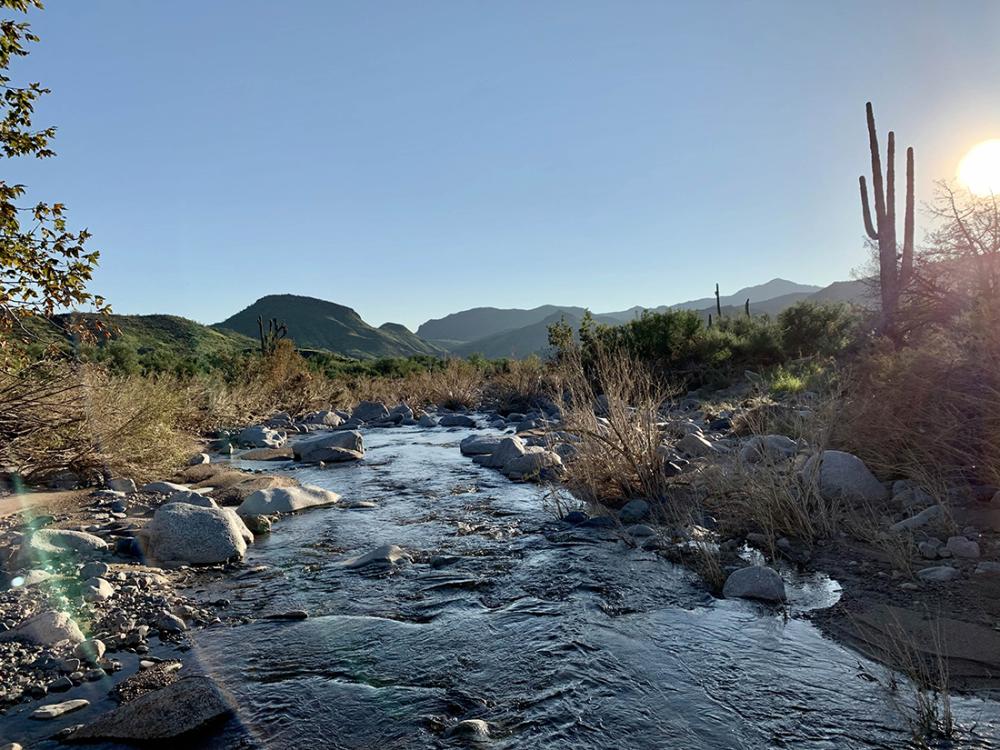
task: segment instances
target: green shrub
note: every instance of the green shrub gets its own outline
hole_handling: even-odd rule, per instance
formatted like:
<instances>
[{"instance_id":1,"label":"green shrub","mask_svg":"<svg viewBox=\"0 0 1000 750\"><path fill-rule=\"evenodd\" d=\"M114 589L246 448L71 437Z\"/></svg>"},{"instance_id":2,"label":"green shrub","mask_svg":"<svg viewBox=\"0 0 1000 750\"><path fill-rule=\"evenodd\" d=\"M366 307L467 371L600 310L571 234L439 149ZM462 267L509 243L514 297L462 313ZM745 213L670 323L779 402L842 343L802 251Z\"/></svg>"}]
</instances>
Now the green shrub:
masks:
<instances>
[{"instance_id":1,"label":"green shrub","mask_svg":"<svg viewBox=\"0 0 1000 750\"><path fill-rule=\"evenodd\" d=\"M822 304L805 300L796 303L779 314L778 321L781 345L788 356L801 357L816 355L831 356L835 355L845 348L859 324L859 316L847 305L840 303L830 303Z\"/></svg>"}]
</instances>

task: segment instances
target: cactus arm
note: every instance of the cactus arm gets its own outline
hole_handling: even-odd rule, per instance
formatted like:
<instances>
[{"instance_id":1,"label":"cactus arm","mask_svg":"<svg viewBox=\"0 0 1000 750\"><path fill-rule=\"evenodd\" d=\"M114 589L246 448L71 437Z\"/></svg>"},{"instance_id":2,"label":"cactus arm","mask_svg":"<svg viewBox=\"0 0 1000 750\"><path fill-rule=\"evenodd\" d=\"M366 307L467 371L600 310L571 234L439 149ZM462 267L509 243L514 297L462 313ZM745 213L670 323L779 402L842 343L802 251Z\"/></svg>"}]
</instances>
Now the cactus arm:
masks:
<instances>
[{"instance_id":1,"label":"cactus arm","mask_svg":"<svg viewBox=\"0 0 1000 750\"><path fill-rule=\"evenodd\" d=\"M901 283L906 283L912 273L913 267L914 233L915 222L914 217L914 153L911 146L907 150L906 173L906 188L904 222L904 236L901 266Z\"/></svg>"},{"instance_id":2,"label":"cactus arm","mask_svg":"<svg viewBox=\"0 0 1000 750\"><path fill-rule=\"evenodd\" d=\"M861 200L864 224L866 233L870 239L874 241L878 239L878 233L872 221L865 177L860 175L859 179Z\"/></svg>"}]
</instances>

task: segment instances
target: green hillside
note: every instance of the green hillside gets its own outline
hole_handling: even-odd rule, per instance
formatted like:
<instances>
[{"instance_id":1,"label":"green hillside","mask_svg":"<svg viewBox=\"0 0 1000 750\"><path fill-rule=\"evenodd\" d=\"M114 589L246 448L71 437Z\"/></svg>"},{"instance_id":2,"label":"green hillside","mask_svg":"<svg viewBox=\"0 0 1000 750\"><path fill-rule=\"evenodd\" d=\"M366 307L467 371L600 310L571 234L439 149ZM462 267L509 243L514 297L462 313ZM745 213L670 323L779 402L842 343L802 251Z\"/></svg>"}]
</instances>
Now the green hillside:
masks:
<instances>
[{"instance_id":1,"label":"green hillside","mask_svg":"<svg viewBox=\"0 0 1000 750\"><path fill-rule=\"evenodd\" d=\"M231 331L251 337L258 336L258 317L268 320L275 317L287 325L289 337L301 348L326 350L339 354L360 359L420 355L436 355L444 353L440 348L421 339L400 324L387 323L378 329L366 323L353 309L320 299L295 295L270 295L261 298L240 312L212 327L218 331Z\"/></svg>"}]
</instances>

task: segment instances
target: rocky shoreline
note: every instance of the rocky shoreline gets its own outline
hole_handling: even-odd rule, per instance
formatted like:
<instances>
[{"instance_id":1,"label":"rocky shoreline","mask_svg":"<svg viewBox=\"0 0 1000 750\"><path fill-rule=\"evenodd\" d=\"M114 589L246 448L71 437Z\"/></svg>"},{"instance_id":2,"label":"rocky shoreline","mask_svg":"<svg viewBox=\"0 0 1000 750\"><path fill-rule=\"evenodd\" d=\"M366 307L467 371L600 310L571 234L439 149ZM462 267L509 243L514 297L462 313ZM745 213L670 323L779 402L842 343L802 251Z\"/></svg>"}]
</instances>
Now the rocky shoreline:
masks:
<instances>
[{"instance_id":1,"label":"rocky shoreline","mask_svg":"<svg viewBox=\"0 0 1000 750\"><path fill-rule=\"evenodd\" d=\"M281 515L340 503L337 493L301 485L286 475L239 470L200 453L170 481L137 486L125 477L66 503L22 496L23 507L0 517L6 587L0 598L0 664L0 709L41 701L37 719L55 718L85 706L72 693L81 684L107 681L120 707L93 722L66 732L66 738L162 739L189 732L228 713L232 709L207 678L178 676L191 630L239 625L250 618L227 616L228 601L200 602L182 594L212 580L246 573L240 561L256 535L266 533ZM947 610L946 636L962 643L950 647L957 688L996 691L1000 656L1000 576L996 575L999 501L975 499L948 507L950 523L967 520L964 530L936 543L930 530L941 520L912 483L880 483L856 458L816 452L781 435L742 437L732 433L732 415L710 415L688 402L664 424L666 462L677 475L694 477L724 458L771 469L778 463L802 472L814 467L826 492L859 493L899 502L903 525L925 523L928 531L917 529L922 564L905 580L894 572L886 553L844 535L806 548L799 540L779 540L774 551L758 535L726 536L715 519L701 519L704 525L665 526L656 504L637 498L616 509L579 507L562 514L565 528L617 528L627 541L698 570L698 545L708 542L718 549L724 575L717 594L780 604L786 598L781 565L828 572L844 585L841 603L811 616L828 634L892 665L894 653L881 641L889 636L889 618L908 623L919 649L932 653L935 645L908 613ZM496 469L512 480L556 482L576 456L578 437L561 428L557 409L502 415L496 412L416 414L408 407L365 402L352 412L316 412L298 421L283 413L265 423L218 436L212 450L256 461L293 459L318 466L364 458L363 428L396 426L488 428L461 441L460 450L481 466ZM407 551L388 545L350 563L358 566L405 561ZM771 567L747 564L746 551L777 555ZM186 702L199 707L180 717L170 712ZM309 614L297 611L270 615L296 620ZM955 572L946 576L922 572L946 567ZM131 676L120 680L126 662Z\"/></svg>"}]
</instances>

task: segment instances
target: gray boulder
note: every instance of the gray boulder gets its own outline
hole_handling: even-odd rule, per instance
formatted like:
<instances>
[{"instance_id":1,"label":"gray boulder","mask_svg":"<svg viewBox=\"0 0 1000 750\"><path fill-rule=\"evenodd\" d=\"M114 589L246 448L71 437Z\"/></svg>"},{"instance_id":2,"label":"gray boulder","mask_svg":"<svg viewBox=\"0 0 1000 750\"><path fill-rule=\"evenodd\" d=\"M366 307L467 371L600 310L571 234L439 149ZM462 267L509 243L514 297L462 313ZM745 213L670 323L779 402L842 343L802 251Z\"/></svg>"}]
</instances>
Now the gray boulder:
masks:
<instances>
[{"instance_id":1,"label":"gray boulder","mask_svg":"<svg viewBox=\"0 0 1000 750\"><path fill-rule=\"evenodd\" d=\"M372 422L384 419L390 414L384 403L369 401L362 401L356 406L352 412L352 418L364 422Z\"/></svg>"},{"instance_id":2,"label":"gray boulder","mask_svg":"<svg viewBox=\"0 0 1000 750\"><path fill-rule=\"evenodd\" d=\"M136 493L136 485L134 480L130 478L109 479L106 483L106 487L110 490L127 493Z\"/></svg>"},{"instance_id":3,"label":"gray boulder","mask_svg":"<svg viewBox=\"0 0 1000 750\"><path fill-rule=\"evenodd\" d=\"M974 559L980 557L980 549L978 543L968 539L964 536L951 536L946 543L946 549L950 552L953 557L958 558Z\"/></svg>"},{"instance_id":4,"label":"gray boulder","mask_svg":"<svg viewBox=\"0 0 1000 750\"><path fill-rule=\"evenodd\" d=\"M563 468L561 458L554 452L539 448L528 448L524 454L504 464L501 470L507 477L516 480L531 479L544 479L558 474Z\"/></svg>"},{"instance_id":5,"label":"gray boulder","mask_svg":"<svg viewBox=\"0 0 1000 750\"><path fill-rule=\"evenodd\" d=\"M461 453L464 455L479 455L492 454L497 448L501 442L501 438L495 435L481 435L475 434L467 437L461 441L460 446Z\"/></svg>"},{"instance_id":6,"label":"gray boulder","mask_svg":"<svg viewBox=\"0 0 1000 750\"><path fill-rule=\"evenodd\" d=\"M649 503L645 500L639 498L628 501L619 511L618 516L620 521L624 524L634 524L644 520L649 516L650 509Z\"/></svg>"},{"instance_id":7,"label":"gray boulder","mask_svg":"<svg viewBox=\"0 0 1000 750\"><path fill-rule=\"evenodd\" d=\"M63 612L48 610L35 615L22 622L13 629L0 634L0 641L19 640L43 646L52 646L62 642L67 641L74 645L80 643L84 640L84 636L77 624L69 615Z\"/></svg>"},{"instance_id":8,"label":"gray boulder","mask_svg":"<svg viewBox=\"0 0 1000 750\"><path fill-rule=\"evenodd\" d=\"M842 451L827 450L810 457L803 468L803 477L810 481L815 480L821 495L826 499L870 502L877 502L887 498L888 494L886 489L871 472L860 458Z\"/></svg>"},{"instance_id":9,"label":"gray boulder","mask_svg":"<svg viewBox=\"0 0 1000 750\"><path fill-rule=\"evenodd\" d=\"M426 428L432 428L438 426L438 420L430 415L428 414L423 414L419 419L417 423L419 427Z\"/></svg>"},{"instance_id":10,"label":"gray boulder","mask_svg":"<svg viewBox=\"0 0 1000 750\"><path fill-rule=\"evenodd\" d=\"M788 437L781 435L755 435L747 440L740 452L741 459L748 463L755 463L762 462L775 463L786 460L794 456L799 451L797 442Z\"/></svg>"},{"instance_id":11,"label":"gray boulder","mask_svg":"<svg viewBox=\"0 0 1000 750\"><path fill-rule=\"evenodd\" d=\"M305 416L302 421L306 424L333 427L340 426L345 420L336 411L324 410L310 413Z\"/></svg>"},{"instance_id":12,"label":"gray boulder","mask_svg":"<svg viewBox=\"0 0 1000 750\"><path fill-rule=\"evenodd\" d=\"M702 435L700 433L690 432L678 441L676 445L677 450L692 457L701 457L711 455L718 452L715 446Z\"/></svg>"},{"instance_id":13,"label":"gray boulder","mask_svg":"<svg viewBox=\"0 0 1000 750\"><path fill-rule=\"evenodd\" d=\"M75 557L105 552L109 545L101 538L85 532L65 529L46 528L37 530L22 540L16 563L21 567L29 567L34 563L48 561L63 557Z\"/></svg>"},{"instance_id":14,"label":"gray boulder","mask_svg":"<svg viewBox=\"0 0 1000 750\"><path fill-rule=\"evenodd\" d=\"M440 427L466 427L473 428L477 427L476 421L472 418L466 415L460 414L449 414L440 418L439 423Z\"/></svg>"},{"instance_id":15,"label":"gray boulder","mask_svg":"<svg viewBox=\"0 0 1000 750\"><path fill-rule=\"evenodd\" d=\"M934 505L913 516L898 522L889 527L891 532L898 532L917 529L927 525L937 520L943 516L943 509L938 505Z\"/></svg>"},{"instance_id":16,"label":"gray boulder","mask_svg":"<svg viewBox=\"0 0 1000 750\"><path fill-rule=\"evenodd\" d=\"M287 438L284 432L262 425L255 425L243 429L239 434L237 440L239 445L257 448L279 448L284 444Z\"/></svg>"},{"instance_id":17,"label":"gray boulder","mask_svg":"<svg viewBox=\"0 0 1000 750\"><path fill-rule=\"evenodd\" d=\"M104 601L110 598L114 595L115 591L113 587L108 581L103 578L97 577L86 579L82 588L82 592L84 600L90 602L97 602Z\"/></svg>"},{"instance_id":18,"label":"gray boulder","mask_svg":"<svg viewBox=\"0 0 1000 750\"><path fill-rule=\"evenodd\" d=\"M176 492L182 491L186 491L190 489L187 485L164 481L157 481L148 483L142 486L141 491L145 493L160 494L170 495Z\"/></svg>"},{"instance_id":19,"label":"gray boulder","mask_svg":"<svg viewBox=\"0 0 1000 750\"><path fill-rule=\"evenodd\" d=\"M145 530L148 552L153 559L163 562L180 562L190 564L212 564L243 558L248 544L253 541L253 536L236 513L227 508L205 508L185 503L170 503L159 507Z\"/></svg>"},{"instance_id":20,"label":"gray boulder","mask_svg":"<svg viewBox=\"0 0 1000 750\"><path fill-rule=\"evenodd\" d=\"M69 735L69 740L114 740L128 742L159 741L171 739L194 731L231 712L230 703L209 677L195 676L180 679L162 688L143 694L77 729Z\"/></svg>"},{"instance_id":21,"label":"gray boulder","mask_svg":"<svg viewBox=\"0 0 1000 750\"><path fill-rule=\"evenodd\" d=\"M360 432L351 430L346 430L322 434L295 442L292 447L294 459L306 463L335 462L361 459L364 455L364 447L363 438Z\"/></svg>"},{"instance_id":22,"label":"gray boulder","mask_svg":"<svg viewBox=\"0 0 1000 750\"><path fill-rule=\"evenodd\" d=\"M185 503L201 507L214 508L218 507L217 503L211 498L194 491L185 490L181 490L170 495L167 500L167 503Z\"/></svg>"},{"instance_id":23,"label":"gray boulder","mask_svg":"<svg viewBox=\"0 0 1000 750\"><path fill-rule=\"evenodd\" d=\"M922 569L916 572L917 577L922 581L927 582L946 582L957 579L961 576L961 572L957 569L950 566L944 565L942 566L935 566Z\"/></svg>"},{"instance_id":24,"label":"gray boulder","mask_svg":"<svg viewBox=\"0 0 1000 750\"><path fill-rule=\"evenodd\" d=\"M525 455L526 447L524 442L520 437L511 436L502 439L496 449L490 454L479 455L473 459L475 463L490 468L501 469L513 460Z\"/></svg>"},{"instance_id":25,"label":"gray boulder","mask_svg":"<svg viewBox=\"0 0 1000 750\"><path fill-rule=\"evenodd\" d=\"M258 516L279 513L293 513L310 508L336 504L341 497L336 493L313 486L305 485L296 487L281 487L259 490L248 496L235 511L240 516Z\"/></svg>"},{"instance_id":26,"label":"gray boulder","mask_svg":"<svg viewBox=\"0 0 1000 750\"><path fill-rule=\"evenodd\" d=\"M723 597L728 598L737 598L752 599L770 602L784 602L786 598L785 586L781 577L775 570L762 566L751 566L734 571L727 577L723 589Z\"/></svg>"},{"instance_id":27,"label":"gray boulder","mask_svg":"<svg viewBox=\"0 0 1000 750\"><path fill-rule=\"evenodd\" d=\"M466 742L481 743L488 742L491 736L487 722L480 719L468 719L459 722L450 728L445 736L461 740Z\"/></svg>"}]
</instances>

